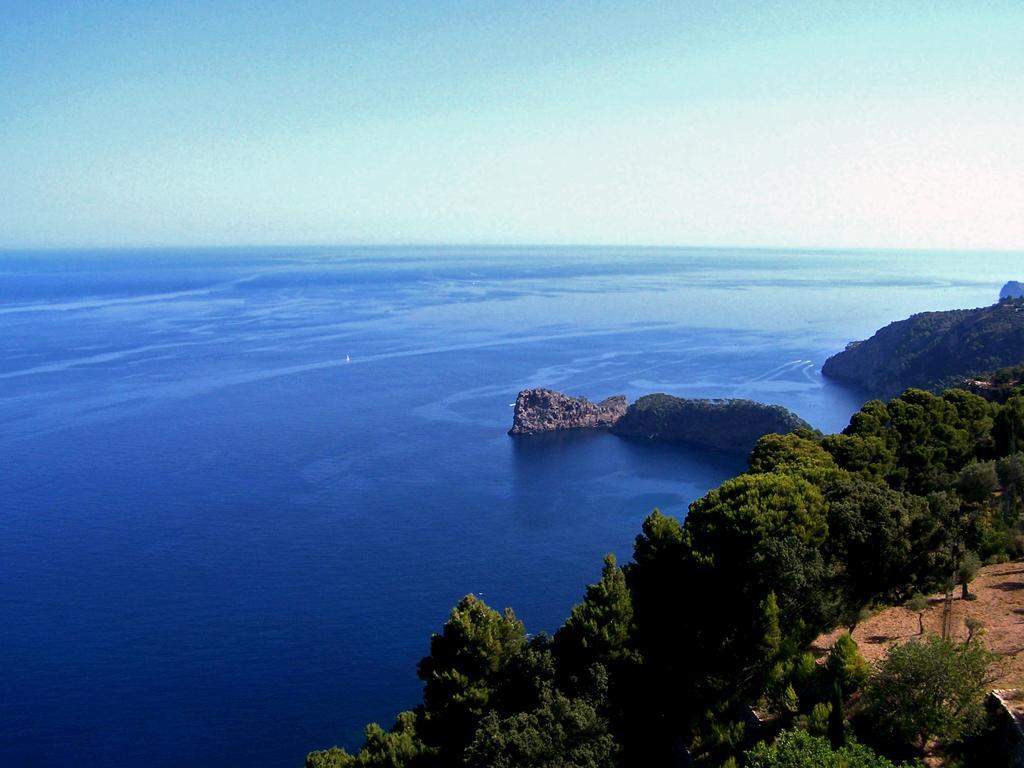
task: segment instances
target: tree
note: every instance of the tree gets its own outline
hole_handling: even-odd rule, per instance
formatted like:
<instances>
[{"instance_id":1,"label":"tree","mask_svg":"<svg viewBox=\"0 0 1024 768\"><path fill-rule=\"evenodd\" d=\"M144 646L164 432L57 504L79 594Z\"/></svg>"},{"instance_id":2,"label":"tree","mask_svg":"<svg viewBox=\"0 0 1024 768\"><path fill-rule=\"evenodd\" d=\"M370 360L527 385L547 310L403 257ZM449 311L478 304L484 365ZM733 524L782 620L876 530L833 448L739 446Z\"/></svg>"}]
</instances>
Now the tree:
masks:
<instances>
[{"instance_id":1,"label":"tree","mask_svg":"<svg viewBox=\"0 0 1024 768\"><path fill-rule=\"evenodd\" d=\"M306 768L413 768L418 765L428 765L432 752L419 738L416 729L416 715L412 712L402 712L398 717L392 729L386 732L376 723L370 724L365 730L365 741L361 750L354 756L337 747L309 753L305 761Z\"/></svg>"},{"instance_id":2,"label":"tree","mask_svg":"<svg viewBox=\"0 0 1024 768\"><path fill-rule=\"evenodd\" d=\"M873 464L884 468L886 480L895 488L922 494L946 487L950 477L971 459L988 452L989 437L992 428L991 407L981 397L965 392L946 393L942 398L924 390L910 388L887 404L872 400L852 417L842 437L860 439L852 441L840 438L823 442L824 447L832 452L840 466L856 472L867 473ZM889 461L889 451L896 464L893 468Z\"/></svg>"},{"instance_id":3,"label":"tree","mask_svg":"<svg viewBox=\"0 0 1024 768\"><path fill-rule=\"evenodd\" d=\"M946 486L949 472L959 469L972 454L969 434L953 404L928 392L917 389L909 389L887 405L891 427L899 436L897 453L898 463L905 471L906 487L914 492L923 493Z\"/></svg>"},{"instance_id":4,"label":"tree","mask_svg":"<svg viewBox=\"0 0 1024 768\"><path fill-rule=\"evenodd\" d=\"M632 655L628 645L633 627L633 614L632 599L622 570L617 567L614 555L605 556L601 581L588 586L583 602L575 606L562 628L555 634L555 650L561 661L578 672L596 662L606 663L623 659Z\"/></svg>"},{"instance_id":5,"label":"tree","mask_svg":"<svg viewBox=\"0 0 1024 768\"><path fill-rule=\"evenodd\" d=\"M958 644L932 635L925 641L911 641L892 649L866 687L864 697L866 708L877 732L886 735L895 743L909 745L922 752L931 740L936 739L947 745L955 742L972 731L983 719L983 702L988 682L988 671L995 658L976 638L968 643Z\"/></svg>"},{"instance_id":6,"label":"tree","mask_svg":"<svg viewBox=\"0 0 1024 768\"><path fill-rule=\"evenodd\" d=\"M924 635L923 614L927 609L928 605L928 599L920 592L916 592L911 596L906 605L908 609L918 614L919 624L919 635Z\"/></svg>"},{"instance_id":7,"label":"tree","mask_svg":"<svg viewBox=\"0 0 1024 768\"><path fill-rule=\"evenodd\" d=\"M897 599L914 579L914 542L911 537L913 521L924 512L924 505L919 499L894 490L883 484L854 476L849 476L831 483L824 493L829 504L828 515L829 537L826 547L830 557L841 566L839 578L844 600L844 612L853 620L862 608L873 601L891 602Z\"/></svg>"},{"instance_id":8,"label":"tree","mask_svg":"<svg viewBox=\"0 0 1024 768\"><path fill-rule=\"evenodd\" d=\"M996 470L995 462L973 462L962 469L956 481L956 491L966 502L978 504L986 503L1000 487L999 479Z\"/></svg>"},{"instance_id":9,"label":"tree","mask_svg":"<svg viewBox=\"0 0 1024 768\"><path fill-rule=\"evenodd\" d=\"M893 762L876 754L866 746L855 744L841 747L834 751L827 739L796 730L781 731L773 744L760 743L746 753L746 768L899 768Z\"/></svg>"},{"instance_id":10,"label":"tree","mask_svg":"<svg viewBox=\"0 0 1024 768\"><path fill-rule=\"evenodd\" d=\"M633 561L624 569L634 608L635 644L644 661L635 675L624 677L629 705L626 711L628 721L623 730L623 748L636 765L664 763L668 758L673 740L704 709L695 697L682 696L680 691L692 691L702 670L697 670L692 663L689 648L699 646L698 633L702 621L691 618L701 614L674 609L687 598L694 581L695 566L690 545L679 521L655 509L644 521L641 534L635 540Z\"/></svg>"},{"instance_id":11,"label":"tree","mask_svg":"<svg viewBox=\"0 0 1024 768\"><path fill-rule=\"evenodd\" d=\"M490 707L499 685L510 664L525 647L525 629L509 608L501 615L473 595L466 595L453 610L441 634L432 635L429 655L421 660L418 666L418 675L424 682L422 736L427 745L438 749L441 764L454 764L461 760L462 751L472 738L480 719Z\"/></svg>"},{"instance_id":12,"label":"tree","mask_svg":"<svg viewBox=\"0 0 1024 768\"><path fill-rule=\"evenodd\" d=\"M1024 495L1024 453L1015 453L998 461L996 465L997 474L1002 492L1002 502L1004 523L1014 523L1019 513L1019 501Z\"/></svg>"},{"instance_id":13,"label":"tree","mask_svg":"<svg viewBox=\"0 0 1024 768\"><path fill-rule=\"evenodd\" d=\"M963 556L960 562L958 570L958 581L962 589L962 599L967 600L971 600L975 597L969 593L968 586L970 581L974 579L981 567L981 562L977 555L972 551L967 551Z\"/></svg>"},{"instance_id":14,"label":"tree","mask_svg":"<svg viewBox=\"0 0 1024 768\"><path fill-rule=\"evenodd\" d=\"M964 624L967 631L967 643L971 642L984 631L984 623L979 619L968 615L964 620Z\"/></svg>"},{"instance_id":15,"label":"tree","mask_svg":"<svg viewBox=\"0 0 1024 768\"><path fill-rule=\"evenodd\" d=\"M956 410L960 426L966 433L967 444L963 453L967 455L983 456L990 455L993 448L992 427L993 429L995 407L983 397L959 388L943 391L941 399L953 405Z\"/></svg>"},{"instance_id":16,"label":"tree","mask_svg":"<svg viewBox=\"0 0 1024 768\"><path fill-rule=\"evenodd\" d=\"M700 586L690 602L703 619L700 628L689 637L699 645L690 651L702 659L704 677L721 679L720 689L739 696L754 692L743 689L762 680L766 666L772 665L759 648L764 638L764 603L770 592L775 592L782 645L801 646L836 618L832 575L822 555L822 545L827 535L826 506L821 492L803 477L772 472L761 474L744 474L727 481L691 505L685 528L693 563L692 584Z\"/></svg>"},{"instance_id":17,"label":"tree","mask_svg":"<svg viewBox=\"0 0 1024 768\"><path fill-rule=\"evenodd\" d=\"M822 442L822 447L830 453L839 467L849 472L869 480L880 481L887 481L896 476L897 470L895 447L884 436L870 434L864 435L845 433L826 436Z\"/></svg>"},{"instance_id":18,"label":"tree","mask_svg":"<svg viewBox=\"0 0 1024 768\"><path fill-rule=\"evenodd\" d=\"M819 486L841 472L833 457L814 439L794 433L784 435L768 434L758 440L748 460L750 473L778 472L798 475Z\"/></svg>"},{"instance_id":19,"label":"tree","mask_svg":"<svg viewBox=\"0 0 1024 768\"><path fill-rule=\"evenodd\" d=\"M1013 454L1024 448L1024 395L1015 395L1007 400L998 410L994 420L993 432L996 454L1002 456Z\"/></svg>"},{"instance_id":20,"label":"tree","mask_svg":"<svg viewBox=\"0 0 1024 768\"><path fill-rule=\"evenodd\" d=\"M826 661L826 667L840 687L843 694L847 696L860 689L867 681L870 675L870 667L860 652L856 642L849 633L843 633L839 637L830 651Z\"/></svg>"},{"instance_id":21,"label":"tree","mask_svg":"<svg viewBox=\"0 0 1024 768\"><path fill-rule=\"evenodd\" d=\"M516 713L503 719L493 710L485 715L465 753L464 765L470 768L612 768L616 746L605 721L600 717L594 704L586 698L571 699L549 686L543 694L539 706L533 711Z\"/></svg>"}]
</instances>

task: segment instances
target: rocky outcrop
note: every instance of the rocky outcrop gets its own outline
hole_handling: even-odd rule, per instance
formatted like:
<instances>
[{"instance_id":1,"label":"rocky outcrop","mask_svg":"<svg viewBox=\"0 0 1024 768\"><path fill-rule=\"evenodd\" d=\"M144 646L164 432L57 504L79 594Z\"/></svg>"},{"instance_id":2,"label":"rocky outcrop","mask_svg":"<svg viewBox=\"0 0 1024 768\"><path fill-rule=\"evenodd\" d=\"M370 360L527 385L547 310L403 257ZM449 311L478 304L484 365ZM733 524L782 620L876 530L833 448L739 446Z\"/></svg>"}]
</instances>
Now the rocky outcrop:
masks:
<instances>
[{"instance_id":1,"label":"rocky outcrop","mask_svg":"<svg viewBox=\"0 0 1024 768\"><path fill-rule=\"evenodd\" d=\"M611 430L617 435L697 445L725 451L749 452L760 437L771 433L787 433L799 428L810 428L809 424L782 406L764 404L744 399L685 399L663 394L653 394L639 398Z\"/></svg>"},{"instance_id":2,"label":"rocky outcrop","mask_svg":"<svg viewBox=\"0 0 1024 768\"><path fill-rule=\"evenodd\" d=\"M1007 298L992 306L977 309L922 313L886 326L869 339L849 344L844 351L829 358L821 370L825 376L861 387L873 396L886 399L896 396L909 387L936 390L956 385L980 372L997 370L1024 362L1024 299Z\"/></svg>"},{"instance_id":3,"label":"rocky outcrop","mask_svg":"<svg viewBox=\"0 0 1024 768\"><path fill-rule=\"evenodd\" d=\"M749 452L760 437L770 433L786 433L800 427L810 427L807 423L783 407L763 404L748 400L717 400L685 399L663 394L646 395L630 406L624 396L611 397L596 404L582 397L573 397L547 389L529 389L518 393L511 435L526 435L578 428L610 428L613 433L622 436L698 445L728 451Z\"/></svg>"},{"instance_id":4,"label":"rocky outcrop","mask_svg":"<svg viewBox=\"0 0 1024 768\"><path fill-rule=\"evenodd\" d=\"M516 399L513 424L508 434L525 435L577 428L607 428L616 423L626 412L629 403L624 396L613 396L595 404L583 397L573 397L552 390L539 388L520 391Z\"/></svg>"},{"instance_id":5,"label":"rocky outcrop","mask_svg":"<svg viewBox=\"0 0 1024 768\"><path fill-rule=\"evenodd\" d=\"M1018 281L1008 281L1001 290L999 296L1000 300L1011 298L1024 298L1024 284Z\"/></svg>"}]
</instances>

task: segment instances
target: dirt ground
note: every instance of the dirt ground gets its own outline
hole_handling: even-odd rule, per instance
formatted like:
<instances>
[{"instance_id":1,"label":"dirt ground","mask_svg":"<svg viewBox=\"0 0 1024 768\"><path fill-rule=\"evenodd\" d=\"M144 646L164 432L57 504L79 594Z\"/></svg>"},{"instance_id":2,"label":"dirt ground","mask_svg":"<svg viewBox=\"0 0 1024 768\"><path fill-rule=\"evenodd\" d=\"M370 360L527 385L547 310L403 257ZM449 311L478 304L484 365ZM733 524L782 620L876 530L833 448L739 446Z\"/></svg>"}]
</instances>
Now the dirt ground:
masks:
<instances>
[{"instance_id":1,"label":"dirt ground","mask_svg":"<svg viewBox=\"0 0 1024 768\"><path fill-rule=\"evenodd\" d=\"M970 591L978 597L973 601L962 601L959 586L954 593L951 623L955 637L962 639L968 637L964 619L969 616L980 620L984 628L982 638L989 649L1004 656L994 673L998 675L992 687L996 689L1024 689L1024 561L985 566L970 585ZM918 613L903 607L891 607L881 611L858 625L852 635L869 663L883 659L889 648L919 636ZM941 633L943 618L943 594L929 596L929 605L923 616L924 633ZM816 640L812 648L816 655L824 656L843 629L839 629ZM1013 697L1019 704L1020 711L1024 712L1024 698Z\"/></svg>"}]
</instances>

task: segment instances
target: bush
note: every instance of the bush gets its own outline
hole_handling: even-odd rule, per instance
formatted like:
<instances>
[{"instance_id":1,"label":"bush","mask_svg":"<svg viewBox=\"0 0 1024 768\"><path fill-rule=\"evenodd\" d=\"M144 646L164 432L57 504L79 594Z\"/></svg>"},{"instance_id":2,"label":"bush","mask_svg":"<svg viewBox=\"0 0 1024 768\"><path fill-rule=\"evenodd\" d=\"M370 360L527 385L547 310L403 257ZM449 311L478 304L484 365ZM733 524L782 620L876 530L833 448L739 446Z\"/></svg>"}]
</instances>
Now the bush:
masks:
<instances>
[{"instance_id":1,"label":"bush","mask_svg":"<svg viewBox=\"0 0 1024 768\"><path fill-rule=\"evenodd\" d=\"M867 685L864 697L865 706L878 734L885 736L895 744L904 744L921 750L934 738L947 745L956 742L974 730L984 718L983 702L988 682L988 671L995 657L977 641L959 644L932 635L925 641L911 641L894 648Z\"/></svg>"},{"instance_id":2,"label":"bush","mask_svg":"<svg viewBox=\"0 0 1024 768\"><path fill-rule=\"evenodd\" d=\"M845 746L833 751L828 740L799 731L783 731L772 745L761 743L746 753L746 768L898 768L893 762L876 754L866 746L856 744Z\"/></svg>"}]
</instances>

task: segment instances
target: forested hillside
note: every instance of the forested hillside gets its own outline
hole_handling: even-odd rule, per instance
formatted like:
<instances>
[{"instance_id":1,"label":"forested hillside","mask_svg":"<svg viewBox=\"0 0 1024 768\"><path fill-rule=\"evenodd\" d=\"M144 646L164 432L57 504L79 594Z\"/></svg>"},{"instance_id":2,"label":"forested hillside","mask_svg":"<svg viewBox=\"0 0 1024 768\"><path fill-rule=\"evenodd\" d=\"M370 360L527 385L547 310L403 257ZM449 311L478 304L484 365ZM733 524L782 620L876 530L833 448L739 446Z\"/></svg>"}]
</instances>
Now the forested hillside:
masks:
<instances>
[{"instance_id":1,"label":"forested hillside","mask_svg":"<svg viewBox=\"0 0 1024 768\"><path fill-rule=\"evenodd\" d=\"M841 434L825 436L807 429L762 438L749 457L749 469L693 503L683 523L656 510L644 521L630 562L621 567L611 558L554 637L529 635L510 609L499 614L471 595L459 602L417 669L424 684L423 702L386 730L370 725L363 748L354 756L336 748L309 754L309 768L432 766L602 768L616 766L886 766L928 754L964 765L998 765L987 740L981 701L994 659L974 631L966 644L933 636L905 645L878 668L867 665L850 636L842 635L823 666L815 663L807 647L821 633L839 627L851 629L876 606L919 602L921 593L967 588L980 563L1019 558L1024 551L1021 517L1024 494L1024 392L998 405L959 389L936 395L912 388L890 402L867 402ZM916 694L939 686L948 689L935 703Z\"/></svg>"},{"instance_id":2,"label":"forested hillside","mask_svg":"<svg viewBox=\"0 0 1024 768\"><path fill-rule=\"evenodd\" d=\"M876 332L870 339L851 343L845 350L829 358L821 370L825 376L856 385L876 397L890 398L911 386L933 390L957 385L966 378L1020 364L1024 357L1024 298L1006 298L994 305L980 308L921 313L890 324Z\"/></svg>"}]
</instances>

